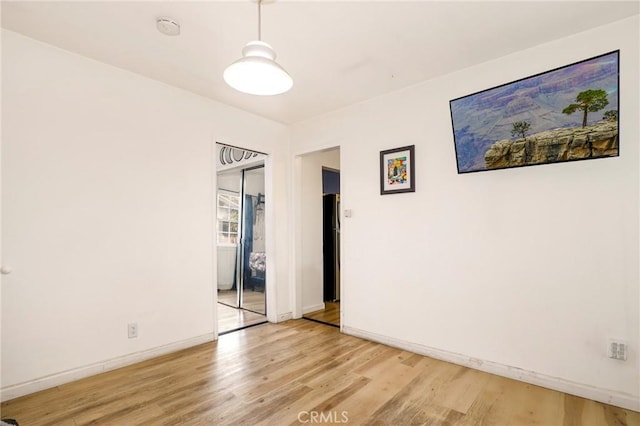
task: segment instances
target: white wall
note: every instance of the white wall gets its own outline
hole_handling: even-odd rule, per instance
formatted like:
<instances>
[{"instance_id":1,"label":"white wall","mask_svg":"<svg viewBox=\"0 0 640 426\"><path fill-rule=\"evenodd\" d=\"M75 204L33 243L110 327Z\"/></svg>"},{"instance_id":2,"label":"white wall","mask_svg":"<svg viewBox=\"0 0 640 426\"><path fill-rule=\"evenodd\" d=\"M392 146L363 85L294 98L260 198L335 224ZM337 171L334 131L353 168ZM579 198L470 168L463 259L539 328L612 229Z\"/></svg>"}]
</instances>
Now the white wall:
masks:
<instances>
[{"instance_id":1,"label":"white wall","mask_svg":"<svg viewBox=\"0 0 640 426\"><path fill-rule=\"evenodd\" d=\"M323 295L323 239L322 234L323 230L322 181L322 167L328 167L336 170L340 170L340 149L336 149L327 151L306 155L301 158L302 169L301 178L301 184L304 189L301 194L301 205L300 228L302 235L300 251L302 313L307 313L324 308Z\"/></svg>"},{"instance_id":2,"label":"white wall","mask_svg":"<svg viewBox=\"0 0 640 426\"><path fill-rule=\"evenodd\" d=\"M2 31L2 161L3 247L4 262L13 266L15 272L2 278L2 398L6 399L111 367L214 337L215 252L213 236L215 179L214 140L269 153L267 192L272 201L267 211L268 235L274 235L268 243L272 314L271 321L290 312L287 266L288 129L283 125L245 113L170 86L54 48L8 31ZM138 322L139 338L127 340L128 322ZM274 220L278 220L278 236L274 231Z\"/></svg>"},{"instance_id":3,"label":"white wall","mask_svg":"<svg viewBox=\"0 0 640 426\"><path fill-rule=\"evenodd\" d=\"M342 208L353 210L353 217L342 221L342 292L343 326L345 331L487 370L639 410L639 390L639 150L638 17L634 17L451 74L293 126L292 140L293 154L341 145ZM449 109L449 100L617 49L621 49L620 157L461 175L457 175ZM415 143L416 193L380 196L379 192L379 151ZM626 362L606 359L606 344L609 337L624 338L632 349Z\"/></svg>"}]
</instances>

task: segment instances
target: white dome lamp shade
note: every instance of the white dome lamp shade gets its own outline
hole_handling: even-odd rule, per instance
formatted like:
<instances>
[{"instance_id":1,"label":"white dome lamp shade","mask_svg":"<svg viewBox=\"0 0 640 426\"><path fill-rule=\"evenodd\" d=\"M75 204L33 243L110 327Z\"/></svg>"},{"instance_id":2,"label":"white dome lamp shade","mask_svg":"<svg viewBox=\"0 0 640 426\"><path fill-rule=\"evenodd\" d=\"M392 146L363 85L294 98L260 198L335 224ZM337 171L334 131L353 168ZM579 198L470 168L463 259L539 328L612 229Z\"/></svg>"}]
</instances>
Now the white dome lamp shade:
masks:
<instances>
[{"instance_id":1,"label":"white dome lamp shade","mask_svg":"<svg viewBox=\"0 0 640 426\"><path fill-rule=\"evenodd\" d=\"M291 77L275 60L276 55L271 46L261 40L260 9L262 0L258 0L258 13L259 17L258 28L258 40L249 42L242 50L243 57L230 65L224 71L223 78L229 86L243 93L262 96L277 95L286 92L292 88L293 82Z\"/></svg>"},{"instance_id":2,"label":"white dome lamp shade","mask_svg":"<svg viewBox=\"0 0 640 426\"><path fill-rule=\"evenodd\" d=\"M241 92L256 95L276 95L286 92L291 89L293 85L293 81L289 74L275 61L275 53L270 45L261 41L251 41L242 49L243 57L236 61L226 68L223 77L227 84L233 88Z\"/></svg>"}]
</instances>

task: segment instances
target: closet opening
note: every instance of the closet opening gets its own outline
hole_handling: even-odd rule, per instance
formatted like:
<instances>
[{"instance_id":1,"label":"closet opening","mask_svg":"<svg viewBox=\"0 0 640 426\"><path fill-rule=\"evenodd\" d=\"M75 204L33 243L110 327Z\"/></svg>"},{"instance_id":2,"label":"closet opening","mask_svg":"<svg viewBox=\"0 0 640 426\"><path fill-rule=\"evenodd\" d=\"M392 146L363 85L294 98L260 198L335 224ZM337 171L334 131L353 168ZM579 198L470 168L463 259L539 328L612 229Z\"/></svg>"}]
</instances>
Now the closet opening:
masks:
<instances>
[{"instance_id":1,"label":"closet opening","mask_svg":"<svg viewBox=\"0 0 640 426\"><path fill-rule=\"evenodd\" d=\"M219 147L220 152L218 161L222 161L217 173L216 216L217 272L217 291L218 335L224 334L266 322L266 257L265 234L265 193L264 154L223 145Z\"/></svg>"},{"instance_id":2,"label":"closet opening","mask_svg":"<svg viewBox=\"0 0 640 426\"><path fill-rule=\"evenodd\" d=\"M300 252L301 266L301 305L303 318L337 327L341 326L341 249L340 186L340 148L328 150L308 154L301 157L301 197L300 201L301 229L303 241Z\"/></svg>"}]
</instances>

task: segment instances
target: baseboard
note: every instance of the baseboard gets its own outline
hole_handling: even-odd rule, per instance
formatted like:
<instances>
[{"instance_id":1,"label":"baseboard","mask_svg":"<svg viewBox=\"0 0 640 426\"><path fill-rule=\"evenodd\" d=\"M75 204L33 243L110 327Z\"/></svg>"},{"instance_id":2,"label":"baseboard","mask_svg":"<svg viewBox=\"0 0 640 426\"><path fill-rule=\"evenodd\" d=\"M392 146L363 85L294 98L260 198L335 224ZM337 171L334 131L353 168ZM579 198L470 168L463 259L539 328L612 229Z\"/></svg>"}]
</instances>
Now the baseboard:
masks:
<instances>
[{"instance_id":1,"label":"baseboard","mask_svg":"<svg viewBox=\"0 0 640 426\"><path fill-rule=\"evenodd\" d=\"M308 313L320 310L324 310L325 308L325 304L323 303L319 304L305 307L302 308L303 315Z\"/></svg>"},{"instance_id":2,"label":"baseboard","mask_svg":"<svg viewBox=\"0 0 640 426\"><path fill-rule=\"evenodd\" d=\"M292 319L293 315L292 316L292 312L287 312L285 313L279 314L278 317L277 322L284 322Z\"/></svg>"},{"instance_id":3,"label":"baseboard","mask_svg":"<svg viewBox=\"0 0 640 426\"><path fill-rule=\"evenodd\" d=\"M214 333L209 333L204 335L192 338L123 356L54 374L26 382L5 387L0 390L0 400L3 402L26 395L98 374L133 364L156 357L184 349L204 343L210 342L214 340Z\"/></svg>"},{"instance_id":4,"label":"baseboard","mask_svg":"<svg viewBox=\"0 0 640 426\"><path fill-rule=\"evenodd\" d=\"M440 360L528 383L616 406L635 411L640 411L640 398L633 395L596 387L534 372L494 362L472 358L467 356L397 339L347 326L342 326L342 333L376 342Z\"/></svg>"}]
</instances>

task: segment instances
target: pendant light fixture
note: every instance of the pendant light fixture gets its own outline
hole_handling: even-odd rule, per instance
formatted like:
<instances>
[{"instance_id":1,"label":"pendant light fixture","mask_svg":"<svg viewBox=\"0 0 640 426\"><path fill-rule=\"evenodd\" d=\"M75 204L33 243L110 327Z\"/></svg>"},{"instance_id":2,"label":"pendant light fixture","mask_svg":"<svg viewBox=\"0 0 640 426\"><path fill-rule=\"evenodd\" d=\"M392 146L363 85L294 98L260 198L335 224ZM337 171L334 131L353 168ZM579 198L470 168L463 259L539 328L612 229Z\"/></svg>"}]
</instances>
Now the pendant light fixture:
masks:
<instances>
[{"instance_id":1,"label":"pendant light fixture","mask_svg":"<svg viewBox=\"0 0 640 426\"><path fill-rule=\"evenodd\" d=\"M261 40L261 6L262 0L257 0L258 6L258 40L249 42L242 50L243 57L230 65L224 71L223 78L228 85L241 92L254 95L276 95L289 91L293 85L293 81L291 77L275 60L276 55L271 46Z\"/></svg>"}]
</instances>

